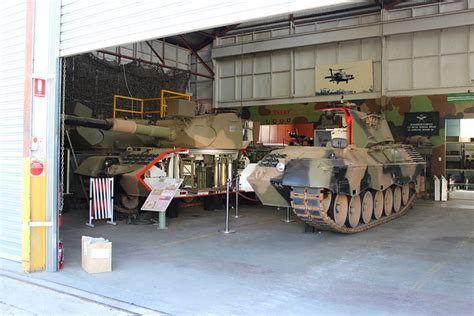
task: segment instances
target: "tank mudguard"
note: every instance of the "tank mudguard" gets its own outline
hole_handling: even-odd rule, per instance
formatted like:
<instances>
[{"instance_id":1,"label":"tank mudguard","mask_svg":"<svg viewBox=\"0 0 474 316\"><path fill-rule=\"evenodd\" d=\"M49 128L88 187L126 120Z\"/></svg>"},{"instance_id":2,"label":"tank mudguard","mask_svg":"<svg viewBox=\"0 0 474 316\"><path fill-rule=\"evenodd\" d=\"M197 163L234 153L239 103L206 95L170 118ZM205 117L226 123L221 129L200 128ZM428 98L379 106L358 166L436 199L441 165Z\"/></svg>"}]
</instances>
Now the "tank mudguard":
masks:
<instances>
[{"instance_id":1,"label":"tank mudguard","mask_svg":"<svg viewBox=\"0 0 474 316\"><path fill-rule=\"evenodd\" d=\"M349 182L346 177L347 167L343 159L330 159L326 160L304 159L293 159L286 164L282 182L284 186L299 187L311 187L326 188L334 192L350 193Z\"/></svg>"}]
</instances>

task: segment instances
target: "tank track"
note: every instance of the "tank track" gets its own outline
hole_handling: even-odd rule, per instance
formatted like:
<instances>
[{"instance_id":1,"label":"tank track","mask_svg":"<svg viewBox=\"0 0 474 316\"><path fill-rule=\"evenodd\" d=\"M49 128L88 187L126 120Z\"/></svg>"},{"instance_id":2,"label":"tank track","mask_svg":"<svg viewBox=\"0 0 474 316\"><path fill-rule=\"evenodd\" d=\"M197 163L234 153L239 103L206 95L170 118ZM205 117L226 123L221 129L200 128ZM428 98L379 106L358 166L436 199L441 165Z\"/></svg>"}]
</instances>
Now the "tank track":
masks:
<instances>
[{"instance_id":1,"label":"tank track","mask_svg":"<svg viewBox=\"0 0 474 316\"><path fill-rule=\"evenodd\" d=\"M319 230L330 231L347 234L362 232L400 217L405 214L415 201L416 195L413 190L410 190L410 196L407 203L401 206L400 210L397 213L393 212L388 216L383 215L379 220L373 218L369 223L365 224L360 222L358 226L353 228L345 225L342 226L336 223L331 217L329 213L334 204L334 196L332 199L331 205L326 210L322 207L323 195L323 190L316 188L311 188L293 187L291 194L291 205L295 214L305 223Z\"/></svg>"}]
</instances>

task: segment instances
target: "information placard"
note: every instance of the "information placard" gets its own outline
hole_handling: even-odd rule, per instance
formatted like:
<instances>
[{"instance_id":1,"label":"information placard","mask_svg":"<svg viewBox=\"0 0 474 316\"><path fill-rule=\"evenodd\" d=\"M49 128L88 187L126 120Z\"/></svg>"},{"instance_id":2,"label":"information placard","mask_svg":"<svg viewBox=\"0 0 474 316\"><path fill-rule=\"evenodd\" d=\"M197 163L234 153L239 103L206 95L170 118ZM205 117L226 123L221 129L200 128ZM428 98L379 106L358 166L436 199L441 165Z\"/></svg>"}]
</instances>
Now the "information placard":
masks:
<instances>
[{"instance_id":1,"label":"information placard","mask_svg":"<svg viewBox=\"0 0 474 316\"><path fill-rule=\"evenodd\" d=\"M177 179L165 177L162 177L154 179L151 192L140 210L160 212L165 212L172 200L180 186L183 180L184 179Z\"/></svg>"}]
</instances>

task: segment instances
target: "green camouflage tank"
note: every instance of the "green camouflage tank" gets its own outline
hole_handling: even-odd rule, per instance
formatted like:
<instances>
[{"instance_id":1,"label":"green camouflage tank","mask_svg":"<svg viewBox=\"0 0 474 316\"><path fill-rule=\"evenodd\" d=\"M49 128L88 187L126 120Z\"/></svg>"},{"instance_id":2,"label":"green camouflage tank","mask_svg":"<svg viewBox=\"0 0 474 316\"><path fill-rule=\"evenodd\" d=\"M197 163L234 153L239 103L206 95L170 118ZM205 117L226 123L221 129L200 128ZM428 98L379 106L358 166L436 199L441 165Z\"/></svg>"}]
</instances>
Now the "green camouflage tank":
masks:
<instances>
[{"instance_id":1,"label":"green camouflage tank","mask_svg":"<svg viewBox=\"0 0 474 316\"><path fill-rule=\"evenodd\" d=\"M321 109L324 126L315 131L314 147L287 147L273 151L260 161L248 180L263 204L284 207L291 207L296 215L306 223L319 229L347 233L360 232L398 217L405 213L414 200L416 192L423 190L425 162L412 146L395 143L389 127L385 119L377 115L365 113L344 107Z\"/></svg>"}]
</instances>

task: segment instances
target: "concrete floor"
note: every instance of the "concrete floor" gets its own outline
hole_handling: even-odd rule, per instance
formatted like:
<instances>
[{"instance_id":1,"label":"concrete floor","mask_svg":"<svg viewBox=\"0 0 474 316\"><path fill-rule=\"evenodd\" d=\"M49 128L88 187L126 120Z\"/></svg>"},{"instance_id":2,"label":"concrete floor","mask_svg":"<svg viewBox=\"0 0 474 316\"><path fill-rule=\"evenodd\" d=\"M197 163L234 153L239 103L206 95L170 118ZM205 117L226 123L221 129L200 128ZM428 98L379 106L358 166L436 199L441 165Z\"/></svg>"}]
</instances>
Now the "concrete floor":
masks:
<instances>
[{"instance_id":1,"label":"concrete floor","mask_svg":"<svg viewBox=\"0 0 474 316\"><path fill-rule=\"evenodd\" d=\"M68 293L69 289L59 289L57 285L50 286L38 285L37 279L33 284L29 278L20 276L2 271L0 274L0 314L5 315L75 315L115 315L119 316L123 315L150 314L155 312L122 303L121 306L115 306L101 300L97 301L87 298L90 294L80 296L74 293Z\"/></svg>"},{"instance_id":2,"label":"concrete floor","mask_svg":"<svg viewBox=\"0 0 474 316\"><path fill-rule=\"evenodd\" d=\"M474 260L473 256L474 208L466 201L433 202L420 200L408 214L399 219L367 232L354 235L343 235L327 232L303 234L304 226L301 222L283 223L284 211L266 207L241 207L243 218L231 220L231 226L238 232L228 235L218 233L224 224L223 211L208 212L197 208L182 210L179 218L169 220L169 230L159 231L153 225L137 226L120 222L116 227L100 223L94 228L84 227L85 218L76 211L65 214L61 234L65 247L66 268L58 273L35 273L32 277L48 280L171 314L244 315L377 314L423 315L444 314L465 315L474 313ZM113 272L91 275L82 270L80 264L80 240L82 235L109 238L113 243Z\"/></svg>"}]
</instances>

